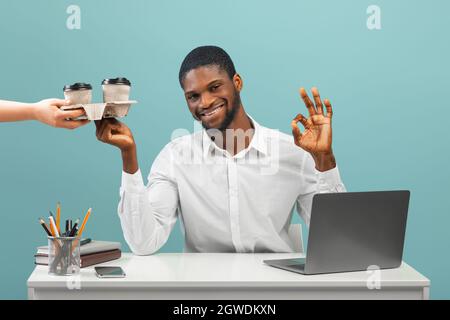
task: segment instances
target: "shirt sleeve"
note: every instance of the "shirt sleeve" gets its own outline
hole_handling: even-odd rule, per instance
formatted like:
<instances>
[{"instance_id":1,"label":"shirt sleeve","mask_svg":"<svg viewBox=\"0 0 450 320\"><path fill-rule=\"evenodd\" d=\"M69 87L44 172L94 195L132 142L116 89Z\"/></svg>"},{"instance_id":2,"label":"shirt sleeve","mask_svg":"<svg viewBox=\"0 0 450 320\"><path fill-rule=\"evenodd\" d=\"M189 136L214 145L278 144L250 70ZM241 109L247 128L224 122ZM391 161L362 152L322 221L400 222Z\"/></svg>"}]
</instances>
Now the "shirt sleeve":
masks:
<instances>
[{"instance_id":1,"label":"shirt sleeve","mask_svg":"<svg viewBox=\"0 0 450 320\"><path fill-rule=\"evenodd\" d=\"M173 163L170 151L166 146L160 153L155 160L150 171L148 178L148 183L145 187L140 170L133 174L122 172L122 181L120 189L120 201L118 207L118 213L125 239L133 253L139 255L148 255L157 251L165 244L176 221L179 201L177 184L172 174L173 170Z\"/></svg>"},{"instance_id":2,"label":"shirt sleeve","mask_svg":"<svg viewBox=\"0 0 450 320\"><path fill-rule=\"evenodd\" d=\"M315 194L320 193L327 193L346 192L346 189L341 179L338 167L322 172L318 171L315 167L314 159L306 152L303 160L302 171L302 191L297 199L297 211L305 222L308 227L309 227L311 217L312 201Z\"/></svg>"}]
</instances>

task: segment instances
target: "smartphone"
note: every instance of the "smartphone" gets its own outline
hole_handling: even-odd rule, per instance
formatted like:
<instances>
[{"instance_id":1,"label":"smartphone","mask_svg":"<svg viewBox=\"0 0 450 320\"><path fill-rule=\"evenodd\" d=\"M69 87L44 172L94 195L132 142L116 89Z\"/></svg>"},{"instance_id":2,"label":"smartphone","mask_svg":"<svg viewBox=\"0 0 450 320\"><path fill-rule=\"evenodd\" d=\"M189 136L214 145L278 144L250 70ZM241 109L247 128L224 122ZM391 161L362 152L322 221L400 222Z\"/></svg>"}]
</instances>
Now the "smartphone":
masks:
<instances>
[{"instance_id":1,"label":"smartphone","mask_svg":"<svg viewBox=\"0 0 450 320\"><path fill-rule=\"evenodd\" d=\"M94 268L96 273L97 277L102 278L120 278L125 277L125 273L121 267L115 266L100 266Z\"/></svg>"}]
</instances>

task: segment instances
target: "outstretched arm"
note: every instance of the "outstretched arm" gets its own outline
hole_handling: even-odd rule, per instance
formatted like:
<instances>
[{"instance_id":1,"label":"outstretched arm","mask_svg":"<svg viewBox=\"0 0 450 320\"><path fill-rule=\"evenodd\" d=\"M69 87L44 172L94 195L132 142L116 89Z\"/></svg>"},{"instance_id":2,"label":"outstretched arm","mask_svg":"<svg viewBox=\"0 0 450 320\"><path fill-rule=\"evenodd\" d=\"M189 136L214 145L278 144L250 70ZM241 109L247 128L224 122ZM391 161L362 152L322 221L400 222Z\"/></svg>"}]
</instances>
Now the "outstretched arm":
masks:
<instances>
[{"instance_id":1,"label":"outstretched arm","mask_svg":"<svg viewBox=\"0 0 450 320\"><path fill-rule=\"evenodd\" d=\"M68 104L68 101L59 99L46 99L35 103L25 103L10 101L0 100L0 122L11 122L31 120L36 120L47 125L60 128L75 129L90 122L87 120L65 120L71 118L76 118L84 114L84 110L80 110L66 111L60 110L60 107Z\"/></svg>"}]
</instances>

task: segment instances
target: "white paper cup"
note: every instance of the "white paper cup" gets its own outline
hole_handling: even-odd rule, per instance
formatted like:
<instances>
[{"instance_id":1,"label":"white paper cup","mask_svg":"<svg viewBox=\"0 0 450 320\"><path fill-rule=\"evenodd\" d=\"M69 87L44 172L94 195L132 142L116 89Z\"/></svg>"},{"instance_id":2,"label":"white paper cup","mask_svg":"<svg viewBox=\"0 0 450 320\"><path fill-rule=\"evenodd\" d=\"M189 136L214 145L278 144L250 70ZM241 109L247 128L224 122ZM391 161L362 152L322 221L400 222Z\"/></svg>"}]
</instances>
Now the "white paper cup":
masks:
<instances>
[{"instance_id":1,"label":"white paper cup","mask_svg":"<svg viewBox=\"0 0 450 320\"><path fill-rule=\"evenodd\" d=\"M124 101L128 101L130 93L131 85L130 81L125 78L116 78L114 79L107 79L103 80L102 84L103 92L103 102Z\"/></svg>"},{"instance_id":2,"label":"white paper cup","mask_svg":"<svg viewBox=\"0 0 450 320\"><path fill-rule=\"evenodd\" d=\"M72 85L68 85L64 86L64 95L66 100L70 100L70 104L87 104L91 103L92 97L92 87L90 84L84 83L76 83Z\"/></svg>"}]
</instances>

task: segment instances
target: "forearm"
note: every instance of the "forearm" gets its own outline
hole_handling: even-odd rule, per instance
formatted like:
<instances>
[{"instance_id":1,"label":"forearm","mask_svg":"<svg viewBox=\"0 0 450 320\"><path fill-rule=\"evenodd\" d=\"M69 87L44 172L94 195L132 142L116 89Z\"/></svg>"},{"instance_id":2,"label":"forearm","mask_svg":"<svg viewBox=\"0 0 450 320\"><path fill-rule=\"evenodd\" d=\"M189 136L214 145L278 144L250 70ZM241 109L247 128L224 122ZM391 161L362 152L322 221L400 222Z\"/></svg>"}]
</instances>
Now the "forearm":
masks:
<instances>
[{"instance_id":1,"label":"forearm","mask_svg":"<svg viewBox=\"0 0 450 320\"><path fill-rule=\"evenodd\" d=\"M176 213L178 202L176 187L169 181L154 180L155 178L150 177L148 188L144 186L140 169L135 174L131 175L123 172L120 194L121 199L118 207L118 211L124 236L129 246L135 254L142 255L152 254L161 248L167 240L175 222L177 217Z\"/></svg>"},{"instance_id":2,"label":"forearm","mask_svg":"<svg viewBox=\"0 0 450 320\"><path fill-rule=\"evenodd\" d=\"M123 166L123 171L129 174L133 174L137 172L139 167L138 165L137 156L136 146L134 144L134 146L130 148L125 150L121 150Z\"/></svg>"},{"instance_id":3,"label":"forearm","mask_svg":"<svg viewBox=\"0 0 450 320\"><path fill-rule=\"evenodd\" d=\"M123 233L126 241L133 253L139 255L146 255L151 254L158 250L162 245L158 245L156 238L158 236L155 232L157 223L152 210L147 201L145 193L137 194L131 193L124 190L121 194L121 199L119 205L119 216ZM158 229L161 231L164 229Z\"/></svg>"},{"instance_id":4,"label":"forearm","mask_svg":"<svg viewBox=\"0 0 450 320\"><path fill-rule=\"evenodd\" d=\"M9 122L29 120L35 120L35 105L31 103L25 103L10 101L0 100L0 122Z\"/></svg>"},{"instance_id":5,"label":"forearm","mask_svg":"<svg viewBox=\"0 0 450 320\"><path fill-rule=\"evenodd\" d=\"M302 180L301 184L304 188L297 198L297 210L306 223L309 228L309 221L310 223L312 203L315 194L322 193L329 193L346 192L346 188L340 176L339 169L338 167L322 172L316 172L317 168L314 168L313 161L308 161L305 167L305 171L303 172L304 180ZM308 181L315 181L310 185L308 187Z\"/></svg>"}]
</instances>

